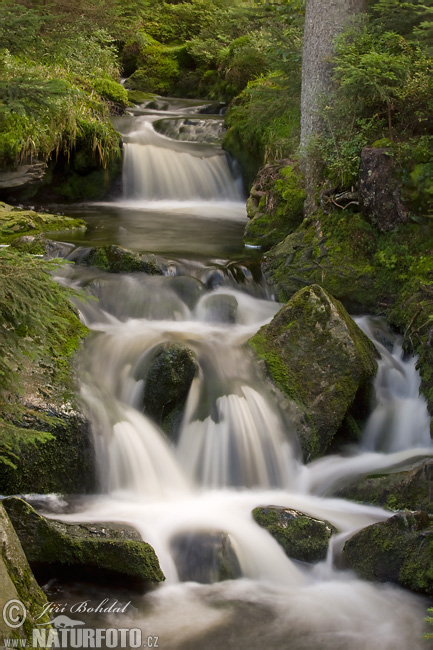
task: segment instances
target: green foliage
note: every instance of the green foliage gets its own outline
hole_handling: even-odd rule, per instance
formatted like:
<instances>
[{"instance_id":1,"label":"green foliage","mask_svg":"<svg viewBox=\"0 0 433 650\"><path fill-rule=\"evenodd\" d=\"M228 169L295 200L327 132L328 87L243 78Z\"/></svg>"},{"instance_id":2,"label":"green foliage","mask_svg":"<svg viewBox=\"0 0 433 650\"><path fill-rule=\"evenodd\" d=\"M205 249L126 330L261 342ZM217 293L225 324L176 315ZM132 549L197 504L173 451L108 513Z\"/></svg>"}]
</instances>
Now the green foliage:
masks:
<instances>
[{"instance_id":1,"label":"green foliage","mask_svg":"<svg viewBox=\"0 0 433 650\"><path fill-rule=\"evenodd\" d=\"M36 431L22 426L31 412L20 403L19 398L24 391L31 394L38 384L35 368L47 376L46 384L55 385L68 385L69 367L68 359L86 330L80 323L68 299L69 292L57 284L49 275L59 262L49 262L9 249L2 249L0 253L0 319L2 323L0 330L0 462L14 466L14 452L20 445L50 440L52 436L45 431ZM45 417L38 413L37 420L46 426L53 424L55 418Z\"/></svg>"},{"instance_id":2,"label":"green foliage","mask_svg":"<svg viewBox=\"0 0 433 650\"><path fill-rule=\"evenodd\" d=\"M418 149L417 140L429 138L433 116L433 61L423 47L406 39L396 32L386 31L368 22L351 28L337 38L335 46L334 68L335 92L323 99L323 131L311 144L311 151L314 158L324 165L323 176L338 188L346 188L356 184L361 150L365 145L386 146L391 149L399 164L405 159L406 170L401 173L408 176L412 173L427 176L428 168L415 171L404 152L409 153L404 144L410 142L411 149ZM406 184L413 189L410 178Z\"/></svg>"}]
</instances>

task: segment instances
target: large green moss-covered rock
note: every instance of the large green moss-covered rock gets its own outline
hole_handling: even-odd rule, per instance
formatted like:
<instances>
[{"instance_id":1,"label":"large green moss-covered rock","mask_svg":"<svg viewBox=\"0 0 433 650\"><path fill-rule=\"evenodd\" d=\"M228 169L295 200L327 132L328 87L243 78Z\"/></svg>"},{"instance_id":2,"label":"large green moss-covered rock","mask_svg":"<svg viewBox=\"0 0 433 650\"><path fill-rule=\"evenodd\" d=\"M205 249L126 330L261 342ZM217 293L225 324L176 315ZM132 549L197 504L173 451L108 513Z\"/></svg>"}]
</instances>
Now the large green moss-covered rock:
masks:
<instances>
[{"instance_id":1,"label":"large green moss-covered rock","mask_svg":"<svg viewBox=\"0 0 433 650\"><path fill-rule=\"evenodd\" d=\"M152 418L171 438L175 435L182 417L185 404L191 384L198 368L194 353L185 345L178 343L167 343L158 347L151 358L145 378L145 384L143 400L143 407L145 414Z\"/></svg>"},{"instance_id":2,"label":"large green moss-covered rock","mask_svg":"<svg viewBox=\"0 0 433 650\"><path fill-rule=\"evenodd\" d=\"M348 565L353 568L359 577L368 580L384 582L392 582L417 592L433 595L433 528L428 514L422 511L413 512L405 511L395 515L386 521L374 524L363 529L354 535L344 546L343 555Z\"/></svg>"},{"instance_id":3,"label":"large green moss-covered rock","mask_svg":"<svg viewBox=\"0 0 433 650\"><path fill-rule=\"evenodd\" d=\"M29 408L20 424L24 434L27 427L29 432L42 431L49 434L48 438L36 439L31 443L23 444L22 438L13 449L15 468L3 463L0 464L0 493L5 495L35 493L45 494L49 493L78 494L95 492L97 485L95 456L89 422L77 411L65 409L57 409L52 405L46 405L46 410ZM0 442L4 424L0 420Z\"/></svg>"},{"instance_id":4,"label":"large green moss-covered rock","mask_svg":"<svg viewBox=\"0 0 433 650\"><path fill-rule=\"evenodd\" d=\"M403 471L393 472L388 474L358 479L352 484L339 490L335 496L355 501L386 507L392 510L408 509L415 510L424 510L433 516L433 460L427 460L417 467Z\"/></svg>"},{"instance_id":5,"label":"large green moss-covered rock","mask_svg":"<svg viewBox=\"0 0 433 650\"><path fill-rule=\"evenodd\" d=\"M58 571L67 570L76 577L90 575L100 579L107 575L117 577L123 576L123 580L135 584L144 584L148 582L162 582L165 578L159 566L158 559L152 547L143 541L135 530L123 525L109 524L72 524L46 518L40 515L26 502L17 498L7 498L3 502L20 540L29 563L35 571L42 572L44 578L51 573L55 576Z\"/></svg>"},{"instance_id":6,"label":"large green moss-covered rock","mask_svg":"<svg viewBox=\"0 0 433 650\"><path fill-rule=\"evenodd\" d=\"M95 266L100 269L114 273L123 273L142 272L151 275L163 275L163 269L153 254L143 255L116 245L110 245L97 248L91 248L79 259L79 263L89 266Z\"/></svg>"},{"instance_id":7,"label":"large green moss-covered rock","mask_svg":"<svg viewBox=\"0 0 433 650\"><path fill-rule=\"evenodd\" d=\"M289 558L311 563L326 559L330 538L337 531L329 522L317 519L295 510L273 506L258 507L253 510L253 517L258 524L267 529L270 533L283 548Z\"/></svg>"},{"instance_id":8,"label":"large green moss-covered rock","mask_svg":"<svg viewBox=\"0 0 433 650\"><path fill-rule=\"evenodd\" d=\"M6 624L4 615L0 617L0 636L2 640L9 638L26 638L30 641L32 637L32 629L35 624L35 618L40 616L47 601L46 597L36 582L16 533L2 504L0 503L0 609L1 613L5 605L11 600L20 600L26 608L26 618L22 627L12 628ZM38 623L47 623L50 617L45 614L38 619ZM21 613L17 611L10 612L15 616Z\"/></svg>"},{"instance_id":9,"label":"large green moss-covered rock","mask_svg":"<svg viewBox=\"0 0 433 650\"><path fill-rule=\"evenodd\" d=\"M367 399L369 384L377 369L374 346L356 325L342 305L317 284L301 290L293 296L268 325L262 327L249 343L258 356L264 360L268 376L284 394L300 405L309 421L309 429L302 432L300 441L306 461L325 454L356 399L359 404L364 391Z\"/></svg>"}]
</instances>

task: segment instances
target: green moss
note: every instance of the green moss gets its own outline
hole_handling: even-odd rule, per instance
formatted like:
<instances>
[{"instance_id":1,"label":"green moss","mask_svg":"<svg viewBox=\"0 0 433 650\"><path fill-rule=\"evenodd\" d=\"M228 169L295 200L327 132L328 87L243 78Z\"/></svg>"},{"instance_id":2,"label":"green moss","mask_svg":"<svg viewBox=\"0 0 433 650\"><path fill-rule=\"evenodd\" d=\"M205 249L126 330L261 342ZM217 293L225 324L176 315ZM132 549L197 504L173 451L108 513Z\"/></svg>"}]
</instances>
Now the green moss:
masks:
<instances>
[{"instance_id":1,"label":"green moss","mask_svg":"<svg viewBox=\"0 0 433 650\"><path fill-rule=\"evenodd\" d=\"M330 537L337 531L332 525L325 521L318 520L297 511L274 507L259 507L254 509L252 514L255 521L269 532L283 548L288 557L306 562L316 562L326 559Z\"/></svg>"},{"instance_id":2,"label":"green moss","mask_svg":"<svg viewBox=\"0 0 433 650\"><path fill-rule=\"evenodd\" d=\"M144 103L153 99L154 95L150 93L146 93L138 90L128 90L128 101L132 104L138 105Z\"/></svg>"},{"instance_id":3,"label":"green moss","mask_svg":"<svg viewBox=\"0 0 433 650\"><path fill-rule=\"evenodd\" d=\"M53 232L85 227L85 222L80 219L78 219L45 213L40 213L30 210L21 210L0 201L0 243L9 243L25 234L37 235L42 232Z\"/></svg>"},{"instance_id":4,"label":"green moss","mask_svg":"<svg viewBox=\"0 0 433 650\"><path fill-rule=\"evenodd\" d=\"M2 597L6 600L17 598L26 606L27 614L23 627L24 634L30 643L33 627L36 623L35 618L40 616L47 601L45 595L37 584L29 566L16 533L2 504L0 504L0 583L2 590ZM7 638L17 638L22 630L13 630L4 626L2 621L0 625L0 632ZM47 624L50 616L46 614L38 618L38 623ZM16 632L15 637L11 632Z\"/></svg>"},{"instance_id":5,"label":"green moss","mask_svg":"<svg viewBox=\"0 0 433 650\"><path fill-rule=\"evenodd\" d=\"M165 580L153 548L144 542L122 536L110 527L98 526L96 530L91 526L72 524L49 520L41 516L28 504L20 499L13 498L4 500L4 505L14 525L30 565L49 565L86 566L116 573L146 581L159 582Z\"/></svg>"},{"instance_id":6,"label":"green moss","mask_svg":"<svg viewBox=\"0 0 433 650\"><path fill-rule=\"evenodd\" d=\"M337 432L354 401L376 371L375 352L374 346L359 329L340 303L329 296L317 284L298 291L268 325L264 326L248 343L265 362L269 377L289 398L294 399L304 412L311 425L310 435L300 440L306 459L314 458L324 453Z\"/></svg>"},{"instance_id":7,"label":"green moss","mask_svg":"<svg viewBox=\"0 0 433 650\"><path fill-rule=\"evenodd\" d=\"M143 255L115 245L110 245L97 248L93 248L80 260L83 265L95 266L103 270L115 273L125 273L142 272L151 275L162 275L163 271L161 266L153 255Z\"/></svg>"},{"instance_id":8,"label":"green moss","mask_svg":"<svg viewBox=\"0 0 433 650\"><path fill-rule=\"evenodd\" d=\"M267 166L260 171L252 188L247 204L247 211L250 218L245 231L244 238L245 244L260 245L265 249L272 247L282 240L288 233L292 232L299 226L303 219L303 206L305 198L305 193L303 185L303 178L298 169L291 165L282 166L279 164Z\"/></svg>"},{"instance_id":9,"label":"green moss","mask_svg":"<svg viewBox=\"0 0 433 650\"><path fill-rule=\"evenodd\" d=\"M126 90L122 85L107 77L96 79L93 83L93 87L103 98L115 103L125 108L128 103L128 94Z\"/></svg>"},{"instance_id":10,"label":"green moss","mask_svg":"<svg viewBox=\"0 0 433 650\"><path fill-rule=\"evenodd\" d=\"M360 577L367 580L390 581L417 592L433 595L433 558L431 537L433 532L428 515L424 512L412 512L406 511L398 514L384 522L377 523L364 529L357 533L345 544L343 552L345 558ZM368 554L364 551L368 547Z\"/></svg>"}]
</instances>

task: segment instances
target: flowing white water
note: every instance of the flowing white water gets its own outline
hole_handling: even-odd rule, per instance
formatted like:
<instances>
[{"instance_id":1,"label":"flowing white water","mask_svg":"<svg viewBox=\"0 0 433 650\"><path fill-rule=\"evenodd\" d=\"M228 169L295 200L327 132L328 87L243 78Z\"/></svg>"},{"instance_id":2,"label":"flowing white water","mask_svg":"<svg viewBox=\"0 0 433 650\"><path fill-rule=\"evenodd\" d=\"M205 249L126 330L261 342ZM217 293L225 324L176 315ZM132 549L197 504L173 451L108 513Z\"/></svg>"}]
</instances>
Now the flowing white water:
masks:
<instances>
[{"instance_id":1,"label":"flowing white water","mask_svg":"<svg viewBox=\"0 0 433 650\"><path fill-rule=\"evenodd\" d=\"M160 637L160 647L205 650L224 647L231 649L306 649L402 650L422 648L424 603L394 587L367 584L333 567L331 561L311 568L290 561L275 540L252 520L251 511L256 506L276 505L295 509L329 521L346 537L359 529L388 517L390 513L378 508L320 496L358 475L393 467L433 453L425 433L426 403L416 395L419 380L413 370L416 361L402 359L398 345L390 351L374 337L382 357L377 382L378 404L370 419L387 423L386 428L368 423L363 444L348 457L327 457L304 468L295 455L295 431L262 381L246 347L246 340L275 314L280 305L266 299L266 291L241 267L223 273L220 261L207 264L168 262L165 277L117 276L77 268L64 270L63 282L86 287L97 300L79 305L84 321L96 333L87 343L82 362L83 395L93 424L103 492L78 513L64 516L66 520L117 521L133 524L155 549L168 582L154 592L134 600L134 612L119 620L119 627L133 626ZM154 350L165 342L183 342L194 352L198 365L177 442L169 443L157 426L141 412L146 374ZM180 534L198 534L208 531L227 532L241 569L242 579L207 585L180 582L171 543ZM134 145L148 150L130 156L124 172L135 177L131 187L148 184L151 166L157 181L150 184L157 199L167 190L159 182L170 155L170 175L183 177L173 160L181 152L141 142ZM414 400L417 419L388 413ZM183 196L203 184L207 193L211 182L198 173ZM201 166L214 157L202 159L186 153ZM360 324L372 335L374 326L363 320ZM376 410L387 408L387 415L376 419ZM221 199L218 182L211 191ZM196 174L194 165L188 168L188 175ZM398 427L403 418L407 426Z\"/></svg>"},{"instance_id":2,"label":"flowing white water","mask_svg":"<svg viewBox=\"0 0 433 650\"><path fill-rule=\"evenodd\" d=\"M242 196L239 180L235 180L230 169L226 154L221 150L205 148L192 143L178 143L168 147L166 138L155 131L150 121L141 121L139 130L129 133L124 144L124 164L123 173L125 199L174 200L179 201L195 199L240 201Z\"/></svg>"}]
</instances>

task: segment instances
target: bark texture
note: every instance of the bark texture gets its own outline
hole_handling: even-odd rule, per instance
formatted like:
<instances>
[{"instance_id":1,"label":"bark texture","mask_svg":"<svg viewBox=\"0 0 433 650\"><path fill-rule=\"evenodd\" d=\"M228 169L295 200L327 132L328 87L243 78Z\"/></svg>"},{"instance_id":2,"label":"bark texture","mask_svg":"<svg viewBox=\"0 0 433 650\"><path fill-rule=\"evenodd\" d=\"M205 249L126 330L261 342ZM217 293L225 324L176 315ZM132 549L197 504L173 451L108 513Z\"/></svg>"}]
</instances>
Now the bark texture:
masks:
<instances>
[{"instance_id":1,"label":"bark texture","mask_svg":"<svg viewBox=\"0 0 433 650\"><path fill-rule=\"evenodd\" d=\"M321 133L322 125L319 109L322 99L332 88L332 56L335 38L347 25L356 16L366 11L367 7L366 0L307 0L306 7L302 70L301 112L301 150L305 153L312 136ZM314 208L314 200L313 196L315 183L318 172L313 162L305 154L305 168L307 196L306 207L307 214L312 212Z\"/></svg>"}]
</instances>

